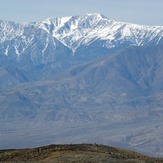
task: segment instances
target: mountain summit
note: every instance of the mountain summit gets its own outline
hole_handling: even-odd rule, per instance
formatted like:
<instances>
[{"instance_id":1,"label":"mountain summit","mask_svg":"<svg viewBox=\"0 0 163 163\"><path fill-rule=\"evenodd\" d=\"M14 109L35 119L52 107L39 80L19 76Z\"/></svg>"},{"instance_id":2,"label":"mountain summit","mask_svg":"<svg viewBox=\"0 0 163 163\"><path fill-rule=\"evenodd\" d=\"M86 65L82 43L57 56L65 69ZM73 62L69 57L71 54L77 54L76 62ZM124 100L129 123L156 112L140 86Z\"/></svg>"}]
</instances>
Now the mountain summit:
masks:
<instances>
[{"instance_id":1,"label":"mountain summit","mask_svg":"<svg viewBox=\"0 0 163 163\"><path fill-rule=\"evenodd\" d=\"M99 41L103 41L103 44L100 46L104 46L107 48L114 48L119 46L123 44L123 46L131 45L136 46L142 46L151 44L155 45L160 43L162 42L163 28L163 27L156 26L158 27L153 27L133 24L122 22L118 22L111 20L100 14L96 13L94 14L86 14L79 16L66 17L58 18L51 18L44 21L40 23L40 28L44 29L45 30L61 41L67 46L73 49L74 50L80 47L81 46L88 46L92 44L94 44Z\"/></svg>"}]
</instances>

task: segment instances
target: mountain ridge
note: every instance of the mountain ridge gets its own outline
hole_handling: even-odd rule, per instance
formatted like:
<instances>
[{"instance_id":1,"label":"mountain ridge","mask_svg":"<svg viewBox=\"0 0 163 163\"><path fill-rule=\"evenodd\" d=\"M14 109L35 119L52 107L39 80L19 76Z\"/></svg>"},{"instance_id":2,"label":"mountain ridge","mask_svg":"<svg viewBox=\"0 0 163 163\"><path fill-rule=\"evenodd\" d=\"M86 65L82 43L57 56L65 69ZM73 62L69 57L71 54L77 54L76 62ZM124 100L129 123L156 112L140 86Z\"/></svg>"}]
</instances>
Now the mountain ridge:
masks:
<instances>
[{"instance_id":1,"label":"mountain ridge","mask_svg":"<svg viewBox=\"0 0 163 163\"><path fill-rule=\"evenodd\" d=\"M128 36L132 35L132 37L137 35L137 31L133 31L133 36L132 34L132 30L136 29L139 32L141 32L141 30L146 30L143 32L146 32L152 30L157 30L154 32L161 31L162 31L163 27L161 26L150 26L140 25L123 22L117 22L109 19L100 14L96 13L97 14L84 14L80 16L76 16L70 17L63 23L61 23L61 27L59 24L55 23L59 19L55 18L47 19L47 24L45 20L45 26L41 27L44 29L48 32L55 36L60 40L67 45L72 48L75 41L77 41L81 39L82 37L82 35L80 39L80 30L77 29L80 28L80 25L85 28L87 29L87 24L89 29L89 26L91 26L91 30L87 32L88 31L83 31L84 36L86 36L88 35L87 41L86 38L83 40L81 41L88 43L90 40L90 36L93 39L95 39L98 35L101 40L114 40L114 31L116 34L116 30L114 28L114 30L110 27L109 29L109 26L113 26L115 28L121 29L123 33L122 32L122 37ZM67 32L67 31L63 31L63 36L60 36L60 33L64 24L69 26L70 29L73 28L70 31L70 34L65 32ZM49 24L54 25L52 26L57 28L55 29L54 27L54 31L50 31L47 29L48 25ZM65 37L64 32L69 36L65 36L69 38L70 39L72 39L72 44L71 42L69 43ZM138 39L137 41L139 42L134 42L135 45L141 45L141 43ZM74 29L74 33L76 33L79 35L73 35L73 31ZM96 27L97 25L97 28L99 23L99 28L95 29L93 28ZM87 34L92 31L92 35ZM108 31L108 30L112 30L110 34ZM108 36L107 36L103 33L107 33ZM40 25L44 25L44 21L43 20L43 24ZM104 30L99 32L98 30ZM86 24L82 24L82 22L84 23ZM119 26L119 28L117 27L115 26ZM58 18L61 19L62 21L62 18ZM93 35L95 35L96 36L91 36ZM78 36L79 38L79 39L77 38ZM136 38L137 40L136 36L134 39ZM65 29L68 30L69 30L69 29ZM100 37L101 34L101 39ZM74 37L74 42L73 40ZM78 47L73 47L76 48Z\"/></svg>"},{"instance_id":2,"label":"mountain ridge","mask_svg":"<svg viewBox=\"0 0 163 163\"><path fill-rule=\"evenodd\" d=\"M38 23L17 23L10 21L0 21L0 55L1 59L0 63L2 66L6 64L9 65L13 62L20 66L21 68L26 69L34 68L37 66L46 65L52 63L57 64L66 58L67 62L67 69L75 65L93 61L94 60L99 59L112 54L120 50L122 50L131 46L154 46L158 44L163 44L163 27L159 26L145 26L133 24L122 22L118 22L111 20L100 14L95 13L93 14L84 14L79 16L75 16L56 18L49 18L45 20ZM62 66L65 67L61 63L59 69L63 70Z\"/></svg>"},{"instance_id":3,"label":"mountain ridge","mask_svg":"<svg viewBox=\"0 0 163 163\"><path fill-rule=\"evenodd\" d=\"M156 39L158 41L154 41L154 44L158 44L162 40L163 32L163 26L150 26L140 25L123 22L117 22L109 19L102 15L98 13L92 14L84 14L79 16L75 16L55 18L49 18L45 20L38 23L17 23L10 21L1 21L0 25L2 33L1 34L1 42L4 42L6 40L11 40L16 37L23 35L24 29L26 27L36 28L44 30L73 50L73 52L79 47L86 44L90 44L98 39L103 40L110 40L110 42L115 39L125 39L128 41L127 37L133 37L134 42L131 41L130 45L139 46L148 45L152 40ZM141 39L137 40L142 34L141 29L143 33L142 40L144 36L147 40L147 43L143 43ZM105 46L110 48L116 46L116 43L113 44L105 43L104 47ZM151 36L154 31L155 35ZM85 27L85 31L79 31L84 29ZM121 31L119 34L117 31ZM14 30L14 25L16 28ZM20 31L15 30L20 29ZM120 37L116 36L118 34ZM157 36L158 38L154 38ZM27 36L22 36L25 37Z\"/></svg>"}]
</instances>

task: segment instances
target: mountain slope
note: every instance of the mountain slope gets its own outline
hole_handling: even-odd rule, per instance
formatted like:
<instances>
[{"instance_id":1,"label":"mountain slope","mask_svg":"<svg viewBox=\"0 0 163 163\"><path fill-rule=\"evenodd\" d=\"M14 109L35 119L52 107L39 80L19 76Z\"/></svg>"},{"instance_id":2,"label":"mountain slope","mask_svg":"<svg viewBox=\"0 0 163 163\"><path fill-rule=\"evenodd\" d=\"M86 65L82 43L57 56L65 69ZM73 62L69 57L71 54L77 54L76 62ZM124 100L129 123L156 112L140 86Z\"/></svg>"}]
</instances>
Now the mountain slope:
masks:
<instances>
[{"instance_id":1,"label":"mountain slope","mask_svg":"<svg viewBox=\"0 0 163 163\"><path fill-rule=\"evenodd\" d=\"M37 28L36 23L21 24L13 22L9 22L1 21L0 24L0 36L1 34L0 41L0 76L1 84L0 89L5 88L23 83L46 79L66 69L72 65L67 61L71 59L71 50L62 44L60 41L53 37L45 31L41 29Z\"/></svg>"},{"instance_id":2,"label":"mountain slope","mask_svg":"<svg viewBox=\"0 0 163 163\"><path fill-rule=\"evenodd\" d=\"M66 57L67 56L71 54L71 50L70 50L66 47L58 40L43 30L38 28L37 27L36 23L21 24L13 22L9 22L1 21L0 24L1 33L0 44L0 55L1 59L0 64L2 65L6 65L14 64L18 63L21 67L22 69L23 65L26 68L43 64L47 64L53 62L63 55Z\"/></svg>"},{"instance_id":3,"label":"mountain slope","mask_svg":"<svg viewBox=\"0 0 163 163\"><path fill-rule=\"evenodd\" d=\"M2 125L1 130L1 138L0 143L2 148L10 147L14 146L19 147L34 145L40 145L45 143L74 143L81 142L91 143L96 142L106 144L110 144L138 151L145 153L158 155L162 156L163 149L162 146L162 127L163 105L162 101L163 97L162 73L163 63L162 46L148 48L132 47L114 55L105 58L88 64L84 64L73 68L56 77L52 80L36 82L22 85L4 90L0 92L0 102L1 104L0 117ZM25 136L17 142L17 136L21 136L24 132L28 132ZM12 142L4 143L4 139L14 139ZM15 132L6 135L11 129ZM26 137L27 143L23 142ZM21 120L21 126L19 123Z\"/></svg>"}]
</instances>

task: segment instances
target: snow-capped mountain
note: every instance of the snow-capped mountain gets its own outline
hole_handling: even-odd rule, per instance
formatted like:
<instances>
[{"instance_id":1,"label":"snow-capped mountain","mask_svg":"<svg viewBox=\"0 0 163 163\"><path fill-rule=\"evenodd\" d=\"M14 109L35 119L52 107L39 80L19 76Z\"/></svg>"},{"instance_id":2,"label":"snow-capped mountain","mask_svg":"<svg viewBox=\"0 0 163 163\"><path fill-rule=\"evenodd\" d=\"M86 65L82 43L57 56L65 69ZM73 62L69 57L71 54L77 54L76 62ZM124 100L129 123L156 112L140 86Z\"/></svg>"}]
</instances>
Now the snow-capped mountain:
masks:
<instances>
[{"instance_id":1,"label":"snow-capped mountain","mask_svg":"<svg viewBox=\"0 0 163 163\"><path fill-rule=\"evenodd\" d=\"M60 56L68 56L70 62L71 60L73 64L79 63L83 63L97 59L101 58L117 50L124 49L130 46L144 46L162 44L163 42L163 27L159 26L153 27L120 22L113 21L100 14L95 13L93 14L85 14L80 16L76 16L56 18L48 18L48 19L38 23L19 23L3 21L0 21L0 55L3 59L3 64L8 57L10 60L14 60L26 66L26 67L49 63L56 62ZM72 56L75 56L72 61Z\"/></svg>"},{"instance_id":2,"label":"snow-capped mountain","mask_svg":"<svg viewBox=\"0 0 163 163\"><path fill-rule=\"evenodd\" d=\"M101 41L100 45L98 46L109 48L113 48L117 47L124 45L129 46L133 45L134 46L143 46L151 44L155 45L163 42L162 35L163 37L163 27L158 26L154 27L133 24L122 22L118 22L111 20L100 14L96 13L92 14L86 14L79 16L66 17L56 18L50 18L46 20L41 22L39 25L39 27L45 30L53 36L60 40L61 41L67 46L73 49L73 51L74 51L81 46L87 46L93 44L93 43Z\"/></svg>"},{"instance_id":3,"label":"snow-capped mountain","mask_svg":"<svg viewBox=\"0 0 163 163\"><path fill-rule=\"evenodd\" d=\"M20 23L0 21L0 149L5 148L17 148L45 145L52 143L100 143L118 146L156 155L163 156L163 147L162 143L163 137L163 60L163 27L159 26L153 27L113 21L100 14L94 14L57 18L50 18L38 23Z\"/></svg>"}]
</instances>

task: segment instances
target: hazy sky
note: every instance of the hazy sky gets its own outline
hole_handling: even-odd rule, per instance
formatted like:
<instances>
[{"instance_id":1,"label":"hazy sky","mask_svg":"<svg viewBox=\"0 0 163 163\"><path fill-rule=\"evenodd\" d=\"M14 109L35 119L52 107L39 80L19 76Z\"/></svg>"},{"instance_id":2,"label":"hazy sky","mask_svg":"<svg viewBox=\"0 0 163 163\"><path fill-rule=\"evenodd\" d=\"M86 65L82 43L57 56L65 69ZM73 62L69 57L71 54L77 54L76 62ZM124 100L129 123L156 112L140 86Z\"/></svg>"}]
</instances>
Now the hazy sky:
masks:
<instances>
[{"instance_id":1,"label":"hazy sky","mask_svg":"<svg viewBox=\"0 0 163 163\"><path fill-rule=\"evenodd\" d=\"M140 24L153 25L163 25L163 0L0 0L0 20L11 20L19 22L23 22L30 21L30 22L35 21L37 22L45 19L49 17L57 17L64 16L79 15L85 13L100 13L111 19L119 21L123 21Z\"/></svg>"}]
</instances>

